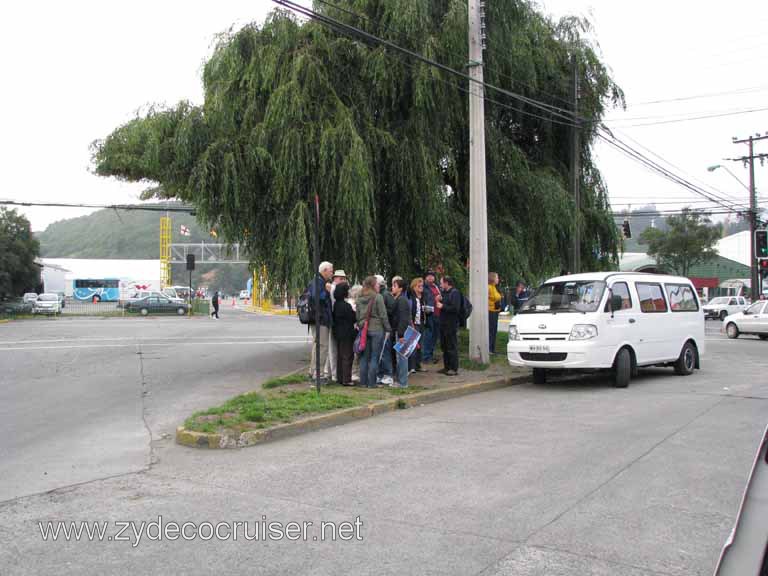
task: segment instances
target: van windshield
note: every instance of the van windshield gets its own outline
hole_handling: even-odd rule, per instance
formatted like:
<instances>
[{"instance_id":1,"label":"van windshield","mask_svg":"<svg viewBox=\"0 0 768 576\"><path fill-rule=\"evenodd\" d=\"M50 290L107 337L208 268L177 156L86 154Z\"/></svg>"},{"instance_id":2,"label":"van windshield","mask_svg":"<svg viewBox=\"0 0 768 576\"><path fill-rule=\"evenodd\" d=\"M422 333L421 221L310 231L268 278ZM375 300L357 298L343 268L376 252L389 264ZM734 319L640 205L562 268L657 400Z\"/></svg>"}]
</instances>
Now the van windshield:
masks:
<instances>
[{"instance_id":1,"label":"van windshield","mask_svg":"<svg viewBox=\"0 0 768 576\"><path fill-rule=\"evenodd\" d=\"M570 312L593 312L598 310L605 288L605 281L564 281L543 284L528 301L521 307L520 314Z\"/></svg>"}]
</instances>

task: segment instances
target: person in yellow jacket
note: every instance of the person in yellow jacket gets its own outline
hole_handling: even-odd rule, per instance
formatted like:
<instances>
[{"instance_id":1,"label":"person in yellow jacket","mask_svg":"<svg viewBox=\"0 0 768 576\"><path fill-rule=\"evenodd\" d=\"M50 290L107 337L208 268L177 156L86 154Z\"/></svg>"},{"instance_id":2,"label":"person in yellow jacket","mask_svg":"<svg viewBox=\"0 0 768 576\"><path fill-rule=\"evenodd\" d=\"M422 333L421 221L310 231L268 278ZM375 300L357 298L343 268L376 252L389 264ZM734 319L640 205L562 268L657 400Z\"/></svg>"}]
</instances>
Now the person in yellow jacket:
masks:
<instances>
[{"instance_id":1,"label":"person in yellow jacket","mask_svg":"<svg viewBox=\"0 0 768 576\"><path fill-rule=\"evenodd\" d=\"M497 287L499 283L499 275L495 272L490 272L488 279L488 300L489 322L489 350L491 354L495 354L495 347L497 335L499 313L501 312L502 296Z\"/></svg>"}]
</instances>

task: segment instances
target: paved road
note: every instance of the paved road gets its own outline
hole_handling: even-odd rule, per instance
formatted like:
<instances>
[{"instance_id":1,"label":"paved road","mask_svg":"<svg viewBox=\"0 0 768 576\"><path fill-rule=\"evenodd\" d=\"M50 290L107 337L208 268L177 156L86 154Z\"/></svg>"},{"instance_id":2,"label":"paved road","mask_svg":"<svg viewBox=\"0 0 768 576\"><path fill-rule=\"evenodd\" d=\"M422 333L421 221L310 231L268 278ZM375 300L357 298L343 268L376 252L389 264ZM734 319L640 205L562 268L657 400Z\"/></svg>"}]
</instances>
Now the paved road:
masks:
<instances>
[{"instance_id":1,"label":"paved road","mask_svg":"<svg viewBox=\"0 0 768 576\"><path fill-rule=\"evenodd\" d=\"M306 332L294 321L276 317L258 317L242 312L225 310L220 319L160 317L115 319L44 319L0 325L0 438L0 500L143 469L149 465L150 443L174 432L176 426L194 410L206 408L236 394L254 388L267 377L298 368L306 355Z\"/></svg>"},{"instance_id":2,"label":"paved road","mask_svg":"<svg viewBox=\"0 0 768 576\"><path fill-rule=\"evenodd\" d=\"M761 433L768 419L767 344L756 339L725 340L716 332L719 325L710 324L709 354L701 371L688 378L675 377L668 368L647 370L625 390L614 389L606 379L559 380L543 386L524 385L440 403L240 451L195 451L162 440L154 442L154 463L148 470L0 503L0 564L8 574L79 573L148 574L322 574L607 576L710 575L721 546L730 529ZM313 541L286 541L225 541L161 541L82 543L42 542L37 524L39 520L156 521L161 514L164 522L276 521L280 522L362 521L361 541ZM222 338L230 325L221 324Z\"/></svg>"}]
</instances>

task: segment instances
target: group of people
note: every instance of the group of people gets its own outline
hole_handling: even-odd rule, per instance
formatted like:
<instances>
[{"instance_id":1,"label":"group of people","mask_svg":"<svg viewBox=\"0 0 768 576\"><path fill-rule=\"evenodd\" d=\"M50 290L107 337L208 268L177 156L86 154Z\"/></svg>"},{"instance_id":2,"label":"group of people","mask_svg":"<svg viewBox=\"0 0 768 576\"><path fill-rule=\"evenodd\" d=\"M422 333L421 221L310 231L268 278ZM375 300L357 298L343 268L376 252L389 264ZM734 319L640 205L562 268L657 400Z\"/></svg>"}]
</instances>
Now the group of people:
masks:
<instances>
[{"instance_id":1,"label":"group of people","mask_svg":"<svg viewBox=\"0 0 768 576\"><path fill-rule=\"evenodd\" d=\"M440 372L450 376L457 376L459 367L458 346L459 312L462 298L451 277L445 275L437 286L435 272L430 270L422 277L413 278L409 283L399 276L393 277L388 286L382 275L367 276L361 286L350 286L344 270L334 270L331 262L322 262L317 275L306 291L311 300L319 293L319 325L312 324L313 344L309 375L315 380L318 363L316 352L319 341L319 361L321 382L335 381L343 385L358 385L371 388L378 386L407 387L409 374L424 371L422 364L437 362L434 354L438 341L442 349L444 367ZM409 326L420 334L420 343L409 357L394 351L395 344L403 342ZM358 355L354 354L354 344L359 332L367 324L366 345Z\"/></svg>"}]
</instances>

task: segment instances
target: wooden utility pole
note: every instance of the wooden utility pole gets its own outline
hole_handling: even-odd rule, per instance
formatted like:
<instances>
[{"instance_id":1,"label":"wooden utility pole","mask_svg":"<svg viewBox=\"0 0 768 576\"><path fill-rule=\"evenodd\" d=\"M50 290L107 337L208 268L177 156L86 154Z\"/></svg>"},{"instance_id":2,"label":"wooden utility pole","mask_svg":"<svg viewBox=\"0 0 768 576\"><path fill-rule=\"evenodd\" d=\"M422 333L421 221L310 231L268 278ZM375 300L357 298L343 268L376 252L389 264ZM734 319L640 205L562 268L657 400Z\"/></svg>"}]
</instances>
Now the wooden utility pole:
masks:
<instances>
[{"instance_id":1,"label":"wooden utility pole","mask_svg":"<svg viewBox=\"0 0 768 576\"><path fill-rule=\"evenodd\" d=\"M739 140L734 138L732 143L739 144L748 144L749 155L731 160L747 163L749 170L749 193L750 197L749 202L750 207L749 211L750 231L750 259L751 281L750 293L753 300L756 300L760 293L760 282L757 262L755 240L755 232L757 228L757 219L758 213L756 195L754 164L756 158L764 161L768 154L761 154L755 157L754 150L754 142L762 140L768 139L768 134L762 136L758 135Z\"/></svg>"},{"instance_id":2,"label":"wooden utility pole","mask_svg":"<svg viewBox=\"0 0 768 576\"><path fill-rule=\"evenodd\" d=\"M581 205L580 182L580 147L581 129L578 118L579 112L579 70L577 53L574 49L572 57L572 78L571 93L574 116L573 125L570 130L571 139L570 185L574 200L575 208L573 240L571 259L571 273L581 273Z\"/></svg>"},{"instance_id":3,"label":"wooden utility pole","mask_svg":"<svg viewBox=\"0 0 768 576\"><path fill-rule=\"evenodd\" d=\"M469 22L469 70L470 78L469 115L470 168L470 296L475 312L469 318L470 337L469 358L485 364L489 363L489 318L487 313L488 287L488 255L485 142L483 66L484 30L484 14L485 0L469 0L468 10Z\"/></svg>"}]
</instances>

